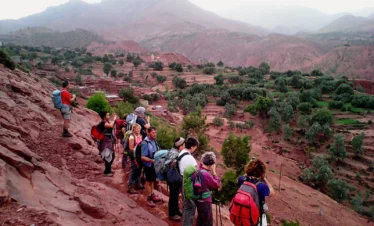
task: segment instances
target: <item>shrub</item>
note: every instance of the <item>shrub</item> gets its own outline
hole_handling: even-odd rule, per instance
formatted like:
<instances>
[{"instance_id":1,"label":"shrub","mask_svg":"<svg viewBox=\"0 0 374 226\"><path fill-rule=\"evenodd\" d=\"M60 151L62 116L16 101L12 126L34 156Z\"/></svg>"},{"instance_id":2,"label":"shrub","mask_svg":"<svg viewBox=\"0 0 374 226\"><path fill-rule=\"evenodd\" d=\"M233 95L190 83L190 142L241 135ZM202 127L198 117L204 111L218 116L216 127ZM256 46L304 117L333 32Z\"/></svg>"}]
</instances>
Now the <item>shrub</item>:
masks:
<instances>
[{"instance_id":1,"label":"shrub","mask_svg":"<svg viewBox=\"0 0 374 226\"><path fill-rule=\"evenodd\" d=\"M277 111L275 107L272 107L270 111L268 113L270 117L269 128L270 131L273 132L278 132L280 128L282 123L281 122L281 117Z\"/></svg>"},{"instance_id":2,"label":"shrub","mask_svg":"<svg viewBox=\"0 0 374 226\"><path fill-rule=\"evenodd\" d=\"M173 84L175 88L183 89L187 87L187 84L185 79L178 76L175 76L172 81Z\"/></svg>"},{"instance_id":3,"label":"shrub","mask_svg":"<svg viewBox=\"0 0 374 226\"><path fill-rule=\"evenodd\" d=\"M175 68L174 69L178 72L183 72L183 68L181 64L176 64Z\"/></svg>"},{"instance_id":4,"label":"shrub","mask_svg":"<svg viewBox=\"0 0 374 226\"><path fill-rule=\"evenodd\" d=\"M159 61L156 61L153 66L154 70L158 71L162 71L163 69L163 63Z\"/></svg>"},{"instance_id":5,"label":"shrub","mask_svg":"<svg viewBox=\"0 0 374 226\"><path fill-rule=\"evenodd\" d=\"M105 63L104 66L103 70L106 75L108 76L109 72L111 71L113 66L111 66L113 65L109 63Z\"/></svg>"},{"instance_id":6,"label":"shrub","mask_svg":"<svg viewBox=\"0 0 374 226\"><path fill-rule=\"evenodd\" d=\"M293 109L297 109L300 102L300 100L298 96L299 95L293 94L292 94L287 98L287 102L291 105Z\"/></svg>"},{"instance_id":7,"label":"shrub","mask_svg":"<svg viewBox=\"0 0 374 226\"><path fill-rule=\"evenodd\" d=\"M139 104L139 98L135 97L133 93L133 90L130 86L129 88L125 88L121 89L119 93L119 97L123 98L126 101L130 103L135 106L135 105Z\"/></svg>"},{"instance_id":8,"label":"shrub","mask_svg":"<svg viewBox=\"0 0 374 226\"><path fill-rule=\"evenodd\" d=\"M321 125L317 122L315 122L308 130L306 133L306 137L311 144L320 132L322 130Z\"/></svg>"},{"instance_id":9,"label":"shrub","mask_svg":"<svg viewBox=\"0 0 374 226\"><path fill-rule=\"evenodd\" d=\"M356 136L352 138L351 142L352 148L352 150L355 154L357 156L361 154L363 154L364 151L363 146L364 137L364 133L359 134L361 135L356 135Z\"/></svg>"},{"instance_id":10,"label":"shrub","mask_svg":"<svg viewBox=\"0 0 374 226\"><path fill-rule=\"evenodd\" d=\"M333 178L333 175L332 170L328 163L327 158L326 156L317 156L312 159L312 165L311 167L304 170L301 179L307 184L321 188L331 179Z\"/></svg>"},{"instance_id":11,"label":"shrub","mask_svg":"<svg viewBox=\"0 0 374 226\"><path fill-rule=\"evenodd\" d=\"M302 102L304 103L300 103L297 107L300 112L304 115L306 115L310 114L312 110L312 106L311 104L307 102Z\"/></svg>"},{"instance_id":12,"label":"shrub","mask_svg":"<svg viewBox=\"0 0 374 226\"><path fill-rule=\"evenodd\" d=\"M159 95L155 93L151 94L145 94L141 97L145 100L146 100L151 104L155 101L159 100Z\"/></svg>"},{"instance_id":13,"label":"shrub","mask_svg":"<svg viewBox=\"0 0 374 226\"><path fill-rule=\"evenodd\" d=\"M97 93L95 94L89 98L88 98L86 106L89 109L93 110L98 113L102 111L111 112L112 110L104 94L105 93Z\"/></svg>"},{"instance_id":14,"label":"shrub","mask_svg":"<svg viewBox=\"0 0 374 226\"><path fill-rule=\"evenodd\" d=\"M341 86L340 84L336 90L336 94L339 95L344 94L353 95L354 93L353 89L347 84L341 84Z\"/></svg>"},{"instance_id":15,"label":"shrub","mask_svg":"<svg viewBox=\"0 0 374 226\"><path fill-rule=\"evenodd\" d=\"M215 73L215 67L205 67L203 71L204 74L210 75Z\"/></svg>"},{"instance_id":16,"label":"shrub","mask_svg":"<svg viewBox=\"0 0 374 226\"><path fill-rule=\"evenodd\" d=\"M274 104L273 100L269 98L261 96L257 96L255 104L251 104L247 106L244 110L245 112L249 112L254 115L257 115L257 112L261 118L263 118L267 117L269 111Z\"/></svg>"},{"instance_id":17,"label":"shrub","mask_svg":"<svg viewBox=\"0 0 374 226\"><path fill-rule=\"evenodd\" d=\"M341 134L336 134L334 137L334 142L331 146L329 150L331 154L332 159L335 160L341 160L345 158L347 154L344 141L344 136Z\"/></svg>"},{"instance_id":18,"label":"shrub","mask_svg":"<svg viewBox=\"0 0 374 226\"><path fill-rule=\"evenodd\" d=\"M298 126L299 127L303 129L309 128L310 125L309 124L310 117L306 115L301 115L298 120L297 122Z\"/></svg>"},{"instance_id":19,"label":"shrub","mask_svg":"<svg viewBox=\"0 0 374 226\"><path fill-rule=\"evenodd\" d=\"M293 120L295 116L292 106L287 104L284 108L283 111L282 117L284 121L288 123L292 121L292 118Z\"/></svg>"},{"instance_id":20,"label":"shrub","mask_svg":"<svg viewBox=\"0 0 374 226\"><path fill-rule=\"evenodd\" d=\"M226 103L225 108L224 106L225 110L224 113L224 117L231 119L232 119L232 117L236 114L237 110L236 106L233 104Z\"/></svg>"},{"instance_id":21,"label":"shrub","mask_svg":"<svg viewBox=\"0 0 374 226\"><path fill-rule=\"evenodd\" d=\"M292 136L294 132L292 128L287 124L288 125L284 125L282 126L283 138L285 140L289 140Z\"/></svg>"},{"instance_id":22,"label":"shrub","mask_svg":"<svg viewBox=\"0 0 374 226\"><path fill-rule=\"evenodd\" d=\"M224 78L222 74L220 74L214 77L214 78L216 82L216 85L223 85L224 83Z\"/></svg>"},{"instance_id":23,"label":"shrub","mask_svg":"<svg viewBox=\"0 0 374 226\"><path fill-rule=\"evenodd\" d=\"M122 102L118 102L113 108L113 110L116 114L117 115L122 118L123 117L128 114L133 113L134 109L132 104L128 102L126 102L120 101Z\"/></svg>"},{"instance_id":24,"label":"shrub","mask_svg":"<svg viewBox=\"0 0 374 226\"><path fill-rule=\"evenodd\" d=\"M328 180L327 187L328 193L330 197L339 202L341 202L344 200L348 199L349 195L348 196L349 192L352 188L348 183L344 181L339 178L340 179L333 179L329 181Z\"/></svg>"},{"instance_id":25,"label":"shrub","mask_svg":"<svg viewBox=\"0 0 374 226\"><path fill-rule=\"evenodd\" d=\"M334 109L342 109L342 108L344 105L345 104L341 101L333 101L329 103L329 108Z\"/></svg>"},{"instance_id":26,"label":"shrub","mask_svg":"<svg viewBox=\"0 0 374 226\"><path fill-rule=\"evenodd\" d=\"M224 124L224 123L223 119L219 117L215 117L213 121L213 124L218 127L222 127Z\"/></svg>"},{"instance_id":27,"label":"shrub","mask_svg":"<svg viewBox=\"0 0 374 226\"><path fill-rule=\"evenodd\" d=\"M282 219L281 222L282 223L281 226L300 226L300 224L298 220L295 221L297 222L289 221L288 221L284 219Z\"/></svg>"},{"instance_id":28,"label":"shrub","mask_svg":"<svg viewBox=\"0 0 374 226\"><path fill-rule=\"evenodd\" d=\"M237 187L237 179L238 177L231 169L224 174L222 179L221 182L221 187L217 194L216 194L218 199L224 204L228 204L236 194L236 189L232 189Z\"/></svg>"},{"instance_id":29,"label":"shrub","mask_svg":"<svg viewBox=\"0 0 374 226\"><path fill-rule=\"evenodd\" d=\"M156 75L156 80L160 83L162 83L166 81L167 79L167 77L162 75Z\"/></svg>"},{"instance_id":30,"label":"shrub","mask_svg":"<svg viewBox=\"0 0 374 226\"><path fill-rule=\"evenodd\" d=\"M117 77L117 71L116 70L112 70L111 73L112 78L113 77Z\"/></svg>"},{"instance_id":31,"label":"shrub","mask_svg":"<svg viewBox=\"0 0 374 226\"><path fill-rule=\"evenodd\" d=\"M259 66L259 70L261 71L263 75L269 74L270 70L270 65L268 63L264 62L262 62Z\"/></svg>"},{"instance_id":32,"label":"shrub","mask_svg":"<svg viewBox=\"0 0 374 226\"><path fill-rule=\"evenodd\" d=\"M223 143L222 150L221 152L224 160L225 165L229 167L233 167L236 171L238 173L242 172L249 159L249 154L251 150L251 147L249 142L250 138L250 137L247 136L241 137L231 134L226 138Z\"/></svg>"},{"instance_id":33,"label":"shrub","mask_svg":"<svg viewBox=\"0 0 374 226\"><path fill-rule=\"evenodd\" d=\"M217 64L218 67L223 67L224 65L225 64L221 61L220 60Z\"/></svg>"},{"instance_id":34,"label":"shrub","mask_svg":"<svg viewBox=\"0 0 374 226\"><path fill-rule=\"evenodd\" d=\"M326 124L331 124L332 122L332 117L331 112L327 109L320 109L313 113L311 120L311 123L317 122L322 125L328 123Z\"/></svg>"},{"instance_id":35,"label":"shrub","mask_svg":"<svg viewBox=\"0 0 374 226\"><path fill-rule=\"evenodd\" d=\"M155 72L151 72L150 74L152 78L156 78L157 75L159 75Z\"/></svg>"},{"instance_id":36,"label":"shrub","mask_svg":"<svg viewBox=\"0 0 374 226\"><path fill-rule=\"evenodd\" d=\"M275 89L281 92L285 92L284 93L288 92L287 82L285 78L281 77L279 79L278 77L275 81Z\"/></svg>"},{"instance_id":37,"label":"shrub","mask_svg":"<svg viewBox=\"0 0 374 226\"><path fill-rule=\"evenodd\" d=\"M122 67L124 63L124 62L121 58L119 61L119 63Z\"/></svg>"},{"instance_id":38,"label":"shrub","mask_svg":"<svg viewBox=\"0 0 374 226\"><path fill-rule=\"evenodd\" d=\"M6 67L11 70L14 70L16 66L12 59L8 56L6 52L2 50L0 50L0 64L2 64Z\"/></svg>"},{"instance_id":39,"label":"shrub","mask_svg":"<svg viewBox=\"0 0 374 226\"><path fill-rule=\"evenodd\" d=\"M242 83L243 81L242 77L238 76L230 76L229 78L228 76L228 81L231 83Z\"/></svg>"},{"instance_id":40,"label":"shrub","mask_svg":"<svg viewBox=\"0 0 374 226\"><path fill-rule=\"evenodd\" d=\"M311 72L311 76L316 76L316 77L320 76L324 76L324 73L317 69L316 69Z\"/></svg>"},{"instance_id":41,"label":"shrub","mask_svg":"<svg viewBox=\"0 0 374 226\"><path fill-rule=\"evenodd\" d=\"M132 62L136 69L142 62L141 59L136 59L138 58L134 59L133 58Z\"/></svg>"}]
</instances>

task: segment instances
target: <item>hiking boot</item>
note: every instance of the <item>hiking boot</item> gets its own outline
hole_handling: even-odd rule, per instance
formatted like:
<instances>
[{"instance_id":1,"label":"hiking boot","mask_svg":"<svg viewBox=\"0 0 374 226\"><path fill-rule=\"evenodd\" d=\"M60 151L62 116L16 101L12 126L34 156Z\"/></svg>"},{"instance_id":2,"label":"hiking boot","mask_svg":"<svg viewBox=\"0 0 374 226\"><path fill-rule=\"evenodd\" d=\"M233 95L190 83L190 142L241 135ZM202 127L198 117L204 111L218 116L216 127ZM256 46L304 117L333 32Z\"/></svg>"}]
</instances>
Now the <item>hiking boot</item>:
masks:
<instances>
[{"instance_id":1,"label":"hiking boot","mask_svg":"<svg viewBox=\"0 0 374 226\"><path fill-rule=\"evenodd\" d=\"M175 216L169 216L169 219L173 221L180 221L181 219L181 217L177 215L173 215Z\"/></svg>"},{"instance_id":2,"label":"hiking boot","mask_svg":"<svg viewBox=\"0 0 374 226\"><path fill-rule=\"evenodd\" d=\"M163 200L157 196L156 195L152 193L151 198L154 202L159 202Z\"/></svg>"},{"instance_id":3,"label":"hiking boot","mask_svg":"<svg viewBox=\"0 0 374 226\"><path fill-rule=\"evenodd\" d=\"M148 206L151 207L156 207L155 203L151 200L148 200L147 203Z\"/></svg>"},{"instance_id":4,"label":"hiking boot","mask_svg":"<svg viewBox=\"0 0 374 226\"><path fill-rule=\"evenodd\" d=\"M62 134L62 137L68 137L66 138L71 137L74 136L69 132L67 131L66 133L65 130Z\"/></svg>"},{"instance_id":5,"label":"hiking boot","mask_svg":"<svg viewBox=\"0 0 374 226\"><path fill-rule=\"evenodd\" d=\"M113 177L113 173L108 173L110 174L104 174L104 177Z\"/></svg>"},{"instance_id":6,"label":"hiking boot","mask_svg":"<svg viewBox=\"0 0 374 226\"><path fill-rule=\"evenodd\" d=\"M140 189L144 189L144 185L143 185L140 183L139 183L135 185L135 189L140 190Z\"/></svg>"},{"instance_id":7,"label":"hiking boot","mask_svg":"<svg viewBox=\"0 0 374 226\"><path fill-rule=\"evenodd\" d=\"M128 193L131 194L136 194L138 193L134 190L133 186L129 186L128 189Z\"/></svg>"}]
</instances>

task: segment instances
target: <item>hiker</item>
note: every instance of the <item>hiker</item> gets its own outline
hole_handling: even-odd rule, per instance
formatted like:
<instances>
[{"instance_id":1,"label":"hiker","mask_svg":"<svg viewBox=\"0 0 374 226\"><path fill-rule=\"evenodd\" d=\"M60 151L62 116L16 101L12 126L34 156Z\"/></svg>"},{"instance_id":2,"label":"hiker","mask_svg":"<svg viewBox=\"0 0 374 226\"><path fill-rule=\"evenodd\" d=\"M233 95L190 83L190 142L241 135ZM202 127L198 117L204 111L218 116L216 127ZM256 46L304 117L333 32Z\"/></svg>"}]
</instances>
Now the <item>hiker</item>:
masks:
<instances>
[{"instance_id":1,"label":"hiker","mask_svg":"<svg viewBox=\"0 0 374 226\"><path fill-rule=\"evenodd\" d=\"M140 144L142 141L142 137L140 133L141 127L139 124L136 123L132 125L132 133L129 135L128 140L128 150L126 150L131 161L131 173L129 178L128 187L128 193L132 194L136 194L137 193L135 190L136 189L144 189L144 186L141 184L140 179L142 167L136 165L135 160L134 151L136 146ZM135 189L134 188L134 184L135 184Z\"/></svg>"},{"instance_id":2,"label":"hiker","mask_svg":"<svg viewBox=\"0 0 374 226\"><path fill-rule=\"evenodd\" d=\"M161 201L153 192L154 185L156 181L157 176L154 167L154 153L158 151L159 149L158 145L156 141L157 133L157 129L154 127L149 127L148 130L148 135L141 144L141 160L143 161L144 167L144 171L146 179L145 190L146 188L147 202L148 206L153 207L155 207L155 202Z\"/></svg>"},{"instance_id":3,"label":"hiker","mask_svg":"<svg viewBox=\"0 0 374 226\"><path fill-rule=\"evenodd\" d=\"M125 114L122 120L117 120L116 122L118 129L116 136L118 140L119 138L120 143L123 148L122 161L122 169L126 169L126 167L128 159L128 154L125 149L125 142L126 126L126 122L127 114Z\"/></svg>"},{"instance_id":4,"label":"hiker","mask_svg":"<svg viewBox=\"0 0 374 226\"><path fill-rule=\"evenodd\" d=\"M141 126L141 133L143 140L146 138L147 134L147 129L149 129L151 127L150 122L150 117L145 117L145 113L146 109L143 107L139 107L135 109L135 113L137 117L136 122L138 124Z\"/></svg>"},{"instance_id":5,"label":"hiker","mask_svg":"<svg viewBox=\"0 0 374 226\"><path fill-rule=\"evenodd\" d=\"M182 179L178 182L171 182L171 184L167 178L169 189L170 187L169 198L168 208L169 214L169 219L176 221L180 221L181 219L182 214L179 208L178 202L179 200L179 195L182 185ZM165 162L165 165L170 163L170 168L178 166L177 165L177 159L180 152L185 149L185 139L181 137L177 138L174 142L174 146L169 152L167 157L168 161ZM180 176L179 174L176 176Z\"/></svg>"},{"instance_id":6,"label":"hiker","mask_svg":"<svg viewBox=\"0 0 374 226\"><path fill-rule=\"evenodd\" d=\"M185 149L180 152L178 158L178 163L180 175L183 175L185 169L189 166L193 166L197 167L198 165L195 159L192 155L193 152L195 152L199 145L199 141L196 138L190 137L185 140ZM187 200L185 197L184 190L183 192L183 208L182 225L185 226L192 226L196 209L195 201L191 200Z\"/></svg>"},{"instance_id":7,"label":"hiker","mask_svg":"<svg viewBox=\"0 0 374 226\"><path fill-rule=\"evenodd\" d=\"M72 137L72 135L69 131L69 124L71 119L72 109L72 102L76 99L76 95L75 94L71 95L68 90L70 85L68 81L66 79L62 84L61 97L62 107L60 110L64 120L63 125L63 130L62 137Z\"/></svg>"},{"instance_id":8,"label":"hiker","mask_svg":"<svg viewBox=\"0 0 374 226\"><path fill-rule=\"evenodd\" d=\"M113 121L110 121L110 114L107 112L100 112L99 114L102 120L102 122L97 126L100 127L104 132L104 139L99 144L99 149L101 156L103 159L105 163L105 167L104 174L105 177L111 177L113 176L113 172L111 168L113 162L115 157L114 148L114 146L115 138L113 134L113 130L117 116L114 117Z\"/></svg>"},{"instance_id":9,"label":"hiker","mask_svg":"<svg viewBox=\"0 0 374 226\"><path fill-rule=\"evenodd\" d=\"M216 169L216 155L212 152L207 152L202 155L201 159L201 163L199 169L201 175L204 179L204 184L201 190L210 191L217 190L220 186L220 180L217 176ZM196 226L213 226L212 202L212 194L208 197L195 200L195 204L197 209L198 215L197 219Z\"/></svg>"},{"instance_id":10,"label":"hiker","mask_svg":"<svg viewBox=\"0 0 374 226\"><path fill-rule=\"evenodd\" d=\"M260 213L260 219L262 219L262 214L264 213L265 197L270 196L274 196L275 192L272 186L268 181L266 178L266 166L262 161L258 159L253 159L255 160L252 160L246 165L245 170L246 174L238 178L238 188L246 181L252 183L256 185L257 191L259 197Z\"/></svg>"}]
</instances>

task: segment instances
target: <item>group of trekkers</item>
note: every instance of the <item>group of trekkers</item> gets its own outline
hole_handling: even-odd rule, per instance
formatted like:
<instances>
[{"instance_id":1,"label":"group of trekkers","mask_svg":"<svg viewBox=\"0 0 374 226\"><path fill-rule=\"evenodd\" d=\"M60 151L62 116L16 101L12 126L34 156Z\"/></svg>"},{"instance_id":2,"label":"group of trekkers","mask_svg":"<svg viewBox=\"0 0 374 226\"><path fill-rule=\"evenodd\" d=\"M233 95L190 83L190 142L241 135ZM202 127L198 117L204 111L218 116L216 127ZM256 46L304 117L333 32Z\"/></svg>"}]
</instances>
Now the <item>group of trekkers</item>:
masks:
<instances>
[{"instance_id":1,"label":"group of trekkers","mask_svg":"<svg viewBox=\"0 0 374 226\"><path fill-rule=\"evenodd\" d=\"M145 116L146 111L145 107L137 107L133 113L126 116L121 120L115 115L111 121L109 112L100 112L101 122L95 127L103 137L98 139L98 148L105 165L104 177L112 177L114 173L112 167L115 157L115 145L119 143L123 146L122 167L126 172L128 162L132 163L128 183L127 193L135 194L144 189L147 197L147 205L154 208L162 199L155 194L154 188L160 186L159 181L165 181L169 189L169 201L168 205L169 219L175 221L182 221L183 226L193 226L196 209L198 214L196 224L198 226L213 226L212 201L213 203L212 193L220 188L221 181L216 172L216 156L214 152L203 153L198 162L194 157L199 145L199 140L193 137L175 139L173 148L169 150L161 150L157 142L157 128L151 126L151 118ZM232 188L238 190L230 205L230 220L236 225L250 226L263 225L263 217L266 210L265 197L271 196L275 193L273 188L266 178L266 166L260 159L252 159L245 168L245 175L238 178L237 188ZM64 120L64 127L63 136L68 137L68 122L71 118L71 108L68 112L61 110ZM61 95L65 102L72 101L76 97L62 91ZM182 192L183 204L182 211L179 206L179 196ZM68 83L63 83L63 91L68 87ZM145 177L145 184L143 181L142 172Z\"/></svg>"}]
</instances>

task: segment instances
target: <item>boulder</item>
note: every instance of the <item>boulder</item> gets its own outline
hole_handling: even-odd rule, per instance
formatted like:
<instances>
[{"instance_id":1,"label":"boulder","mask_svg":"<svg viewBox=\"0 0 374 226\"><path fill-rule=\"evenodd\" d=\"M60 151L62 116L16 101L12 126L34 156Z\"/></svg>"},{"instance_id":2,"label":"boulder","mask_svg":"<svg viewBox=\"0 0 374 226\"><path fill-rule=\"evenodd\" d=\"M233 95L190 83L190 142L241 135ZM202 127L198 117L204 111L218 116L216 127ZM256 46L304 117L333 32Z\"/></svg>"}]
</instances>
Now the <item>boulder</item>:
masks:
<instances>
[{"instance_id":1,"label":"boulder","mask_svg":"<svg viewBox=\"0 0 374 226\"><path fill-rule=\"evenodd\" d=\"M77 201L78 201L79 205L83 212L97 219L101 219L105 217L107 215L107 211L103 206L103 205L100 201L100 200L92 196L83 194L79 194L79 195L73 198Z\"/></svg>"},{"instance_id":2,"label":"boulder","mask_svg":"<svg viewBox=\"0 0 374 226\"><path fill-rule=\"evenodd\" d=\"M34 165L29 162L0 145L0 159L2 159L8 164L16 168L21 175L29 179L30 179L32 174L34 170Z\"/></svg>"}]
</instances>

